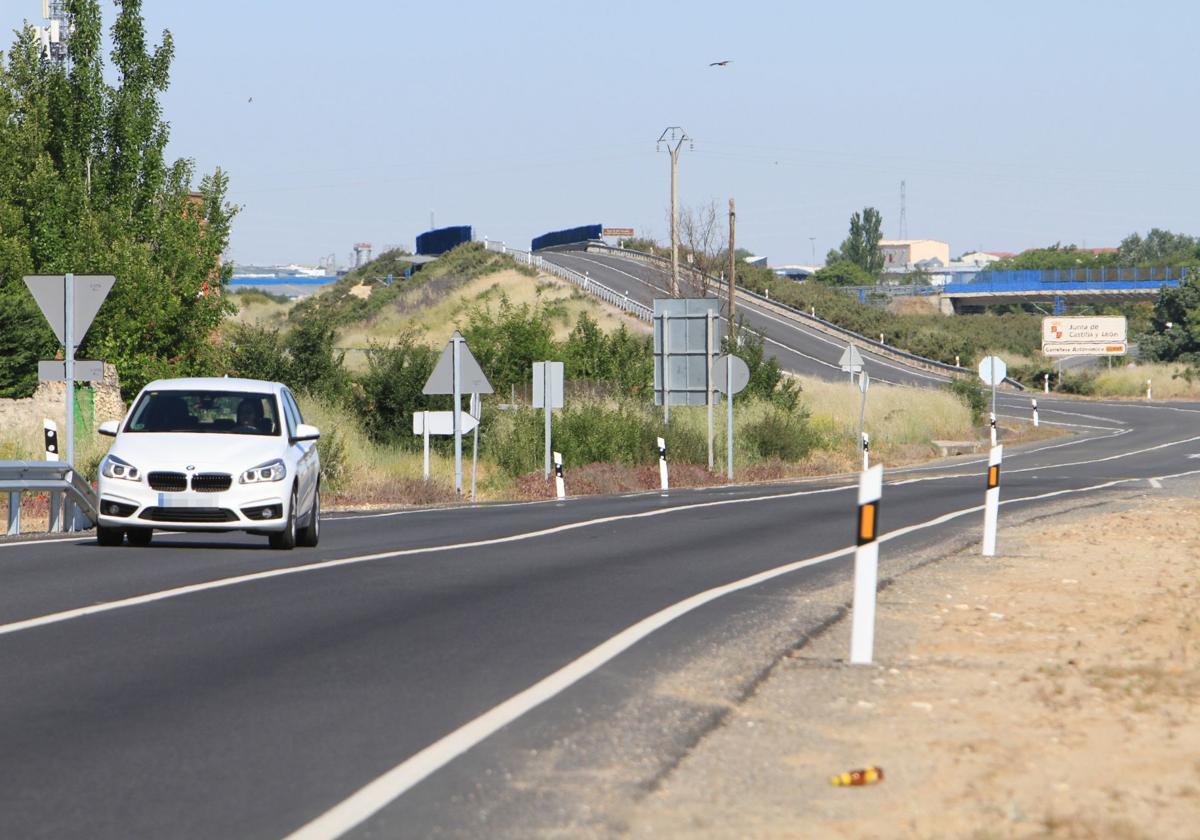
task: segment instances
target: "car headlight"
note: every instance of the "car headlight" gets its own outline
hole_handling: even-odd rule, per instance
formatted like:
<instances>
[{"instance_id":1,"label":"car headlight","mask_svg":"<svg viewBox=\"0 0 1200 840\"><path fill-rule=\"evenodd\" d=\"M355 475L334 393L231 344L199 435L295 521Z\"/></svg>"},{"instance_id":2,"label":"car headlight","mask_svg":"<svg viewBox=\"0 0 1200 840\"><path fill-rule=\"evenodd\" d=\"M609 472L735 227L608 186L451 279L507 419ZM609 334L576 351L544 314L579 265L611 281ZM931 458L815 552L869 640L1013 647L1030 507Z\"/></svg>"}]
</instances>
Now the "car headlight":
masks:
<instances>
[{"instance_id":1,"label":"car headlight","mask_svg":"<svg viewBox=\"0 0 1200 840\"><path fill-rule=\"evenodd\" d=\"M239 480L243 484L248 484L264 482L275 482L282 481L286 475L286 467L281 459L277 459L264 463L243 472Z\"/></svg>"},{"instance_id":2,"label":"car headlight","mask_svg":"<svg viewBox=\"0 0 1200 840\"><path fill-rule=\"evenodd\" d=\"M116 456L109 454L103 460L101 466L101 474L106 477L141 482L141 475L139 469Z\"/></svg>"}]
</instances>

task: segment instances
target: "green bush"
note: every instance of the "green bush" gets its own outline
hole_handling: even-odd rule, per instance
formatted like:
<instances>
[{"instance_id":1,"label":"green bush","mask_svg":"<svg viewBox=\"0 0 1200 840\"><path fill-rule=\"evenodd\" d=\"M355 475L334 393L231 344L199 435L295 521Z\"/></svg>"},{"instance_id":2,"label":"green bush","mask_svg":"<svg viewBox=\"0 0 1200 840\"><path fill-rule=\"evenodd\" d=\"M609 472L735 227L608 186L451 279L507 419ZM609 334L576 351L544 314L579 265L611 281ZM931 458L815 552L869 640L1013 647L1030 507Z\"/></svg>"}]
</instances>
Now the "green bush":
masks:
<instances>
[{"instance_id":1,"label":"green bush","mask_svg":"<svg viewBox=\"0 0 1200 840\"><path fill-rule=\"evenodd\" d=\"M760 418L740 426L739 431L745 446L749 447L761 460L776 459L787 461L800 461L819 445L820 437L810 424L807 412L786 410L775 405Z\"/></svg>"},{"instance_id":2,"label":"green bush","mask_svg":"<svg viewBox=\"0 0 1200 840\"><path fill-rule=\"evenodd\" d=\"M979 385L972 380L955 378L944 387L959 398L970 410L973 423L978 424L988 410L988 400Z\"/></svg>"},{"instance_id":3,"label":"green bush","mask_svg":"<svg viewBox=\"0 0 1200 840\"><path fill-rule=\"evenodd\" d=\"M352 391L353 408L363 429L372 441L408 447L413 445L412 412L430 407L430 398L423 394L423 388L437 361L438 352L417 342L412 334L405 334L392 345L372 345L367 352L368 371L355 381Z\"/></svg>"}]
</instances>

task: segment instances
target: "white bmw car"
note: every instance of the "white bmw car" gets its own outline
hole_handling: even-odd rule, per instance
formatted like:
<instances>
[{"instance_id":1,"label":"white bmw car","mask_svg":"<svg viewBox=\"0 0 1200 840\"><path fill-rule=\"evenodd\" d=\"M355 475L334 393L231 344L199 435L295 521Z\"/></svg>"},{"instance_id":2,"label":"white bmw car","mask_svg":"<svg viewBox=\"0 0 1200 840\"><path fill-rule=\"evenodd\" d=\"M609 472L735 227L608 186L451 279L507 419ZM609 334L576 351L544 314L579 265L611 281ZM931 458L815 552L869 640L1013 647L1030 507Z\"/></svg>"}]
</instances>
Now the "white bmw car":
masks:
<instances>
[{"instance_id":1,"label":"white bmw car","mask_svg":"<svg viewBox=\"0 0 1200 840\"><path fill-rule=\"evenodd\" d=\"M304 423L294 395L282 383L230 378L191 378L152 381L140 392L123 422L110 421L99 426L99 432L116 438L100 465L98 541L101 545L149 545L154 530L215 532L240 530L269 536L271 547L282 549L318 544L320 521L320 467L316 443L320 430Z\"/></svg>"}]
</instances>

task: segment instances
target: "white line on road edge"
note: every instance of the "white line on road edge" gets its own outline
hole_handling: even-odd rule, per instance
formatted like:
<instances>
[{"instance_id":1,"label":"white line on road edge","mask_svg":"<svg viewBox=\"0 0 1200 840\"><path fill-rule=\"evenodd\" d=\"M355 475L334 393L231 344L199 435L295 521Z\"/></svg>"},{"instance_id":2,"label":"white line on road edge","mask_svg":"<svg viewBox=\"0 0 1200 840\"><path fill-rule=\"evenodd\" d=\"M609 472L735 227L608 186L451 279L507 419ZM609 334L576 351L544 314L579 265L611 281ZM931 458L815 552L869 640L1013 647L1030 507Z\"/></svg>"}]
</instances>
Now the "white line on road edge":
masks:
<instances>
[{"instance_id":1,"label":"white line on road edge","mask_svg":"<svg viewBox=\"0 0 1200 840\"><path fill-rule=\"evenodd\" d=\"M858 496L857 548L855 553L852 616L852 632L850 660L852 664L868 664L872 663L877 589L878 545L877 539L883 470L881 464L871 469L866 469L861 473Z\"/></svg>"},{"instance_id":2,"label":"white line on road edge","mask_svg":"<svg viewBox=\"0 0 1200 840\"><path fill-rule=\"evenodd\" d=\"M501 729L595 671L624 651L672 621L725 595L755 586L793 572L850 554L856 547L850 546L781 566L697 594L663 609L632 625L533 685L448 734L394 767L318 817L287 836L284 840L325 840L339 837L365 821L433 773ZM880 538L881 543L979 511L983 506L977 505L899 529ZM1002 504L1027 502L1104 489L1143 479L1116 479L1084 488L1059 490L1037 495L1006 500ZM1200 474L1200 469L1159 477L1167 479Z\"/></svg>"},{"instance_id":3,"label":"white line on road edge","mask_svg":"<svg viewBox=\"0 0 1200 840\"><path fill-rule=\"evenodd\" d=\"M268 570L193 584L166 590L138 595L114 601L98 603L0 625L0 636L70 620L216 589L290 575L401 557L442 553L518 542L615 522L649 518L713 507L779 500L832 493L852 489L852 484L835 487L677 505L649 511L611 515L505 536L445 545L402 549L317 562L309 564Z\"/></svg>"}]
</instances>

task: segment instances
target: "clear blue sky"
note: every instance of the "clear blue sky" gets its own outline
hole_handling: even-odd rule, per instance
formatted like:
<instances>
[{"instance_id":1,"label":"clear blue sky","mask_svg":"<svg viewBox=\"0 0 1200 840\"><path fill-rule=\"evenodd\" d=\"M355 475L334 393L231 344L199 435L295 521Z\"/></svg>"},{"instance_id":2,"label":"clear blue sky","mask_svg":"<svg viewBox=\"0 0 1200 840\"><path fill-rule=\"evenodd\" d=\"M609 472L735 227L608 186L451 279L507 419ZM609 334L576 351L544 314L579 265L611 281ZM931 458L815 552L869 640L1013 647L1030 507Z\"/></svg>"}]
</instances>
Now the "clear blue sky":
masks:
<instances>
[{"instance_id":1,"label":"clear blue sky","mask_svg":"<svg viewBox=\"0 0 1200 840\"><path fill-rule=\"evenodd\" d=\"M909 236L948 240L954 254L977 247L1010 251L1055 241L1115 246L1126 233L1156 226L1200 234L1199 90L1200 6L1187 2L815 3L709 2L332 3L327 0L147 0L144 12L152 34L169 27L177 44L172 87L164 99L173 155L195 158L201 173L221 165L232 177L232 199L245 207L235 224L230 256L240 262L312 262L334 251L342 262L355 241L411 246L435 211L437 225L474 224L476 234L527 246L531 235L594 221L666 237L669 160L654 144L666 125L684 126L696 143L680 157L680 200L687 205L737 198L739 243L778 263L809 262L811 236L819 258L844 237L850 212L870 204L883 212L885 237L897 236L900 180L907 180ZM40 14L40 0L0 0L0 20L11 29ZM105 0L106 26L114 8Z\"/></svg>"}]
</instances>

